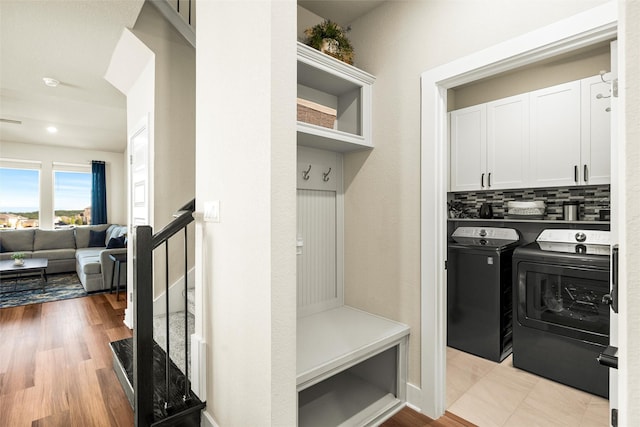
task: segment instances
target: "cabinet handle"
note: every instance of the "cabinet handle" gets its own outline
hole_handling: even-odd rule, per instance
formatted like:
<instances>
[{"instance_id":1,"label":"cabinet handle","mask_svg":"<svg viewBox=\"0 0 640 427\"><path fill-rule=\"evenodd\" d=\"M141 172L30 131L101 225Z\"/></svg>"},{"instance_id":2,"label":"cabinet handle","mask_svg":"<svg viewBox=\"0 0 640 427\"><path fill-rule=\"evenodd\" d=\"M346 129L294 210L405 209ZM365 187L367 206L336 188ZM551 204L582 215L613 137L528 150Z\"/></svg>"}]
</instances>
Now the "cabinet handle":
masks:
<instances>
[{"instance_id":1,"label":"cabinet handle","mask_svg":"<svg viewBox=\"0 0 640 427\"><path fill-rule=\"evenodd\" d=\"M574 180L577 185L578 182L578 166L576 165L574 165Z\"/></svg>"},{"instance_id":2,"label":"cabinet handle","mask_svg":"<svg viewBox=\"0 0 640 427\"><path fill-rule=\"evenodd\" d=\"M484 179L485 173L482 173L481 176L481 188L484 188Z\"/></svg>"},{"instance_id":3,"label":"cabinet handle","mask_svg":"<svg viewBox=\"0 0 640 427\"><path fill-rule=\"evenodd\" d=\"M491 187L491 173L488 173L488 187Z\"/></svg>"},{"instance_id":4,"label":"cabinet handle","mask_svg":"<svg viewBox=\"0 0 640 427\"><path fill-rule=\"evenodd\" d=\"M588 168L586 164L585 164L583 168L583 178L585 183L589 182L588 181Z\"/></svg>"}]
</instances>

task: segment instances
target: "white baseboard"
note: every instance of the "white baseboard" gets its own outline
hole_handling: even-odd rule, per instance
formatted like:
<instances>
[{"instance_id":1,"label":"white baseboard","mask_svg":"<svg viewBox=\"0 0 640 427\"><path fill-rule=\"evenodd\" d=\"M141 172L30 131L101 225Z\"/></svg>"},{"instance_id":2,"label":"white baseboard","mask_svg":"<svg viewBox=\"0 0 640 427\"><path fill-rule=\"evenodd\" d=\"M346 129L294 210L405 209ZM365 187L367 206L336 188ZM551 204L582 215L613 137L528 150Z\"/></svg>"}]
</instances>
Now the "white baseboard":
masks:
<instances>
[{"instance_id":1,"label":"white baseboard","mask_svg":"<svg viewBox=\"0 0 640 427\"><path fill-rule=\"evenodd\" d=\"M196 334L192 334L190 338L191 340L191 365L192 369L191 376L192 381L191 386L192 391L196 394L201 401L206 401L206 365L207 367L206 358L206 343L203 338Z\"/></svg>"},{"instance_id":2,"label":"white baseboard","mask_svg":"<svg viewBox=\"0 0 640 427\"><path fill-rule=\"evenodd\" d=\"M123 322L129 329L133 329L133 308L131 305L127 305L124 312L124 318Z\"/></svg>"},{"instance_id":3,"label":"white baseboard","mask_svg":"<svg viewBox=\"0 0 640 427\"><path fill-rule=\"evenodd\" d=\"M421 412L422 400L422 389L410 383L407 383L407 406L408 406L418 412Z\"/></svg>"},{"instance_id":4,"label":"white baseboard","mask_svg":"<svg viewBox=\"0 0 640 427\"><path fill-rule=\"evenodd\" d=\"M201 427L219 427L217 424L208 412L204 411L202 412L201 423Z\"/></svg>"},{"instance_id":5,"label":"white baseboard","mask_svg":"<svg viewBox=\"0 0 640 427\"><path fill-rule=\"evenodd\" d=\"M184 310L184 296L182 293L184 289L184 276L182 276L169 287L169 311L170 313ZM159 296L154 299L153 306L153 311L154 315L166 314L166 309L165 292L162 292ZM195 286L195 268L191 268L188 273L188 281L190 289Z\"/></svg>"}]
</instances>

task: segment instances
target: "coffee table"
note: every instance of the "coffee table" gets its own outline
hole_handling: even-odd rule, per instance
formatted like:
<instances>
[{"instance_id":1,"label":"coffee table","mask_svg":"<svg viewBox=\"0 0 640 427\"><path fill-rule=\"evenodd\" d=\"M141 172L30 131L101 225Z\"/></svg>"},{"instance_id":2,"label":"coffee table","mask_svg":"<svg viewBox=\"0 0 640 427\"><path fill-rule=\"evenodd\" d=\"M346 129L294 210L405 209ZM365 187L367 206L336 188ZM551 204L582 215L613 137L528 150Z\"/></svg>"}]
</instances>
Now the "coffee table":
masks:
<instances>
[{"instance_id":1,"label":"coffee table","mask_svg":"<svg viewBox=\"0 0 640 427\"><path fill-rule=\"evenodd\" d=\"M15 276L15 281L13 291L15 291L19 280L23 275L34 273L39 273L42 285L42 290L44 293L46 282L47 282L46 269L48 265L48 259L44 258L31 258L27 259L24 259L24 264L20 266L16 265L13 260L6 260L0 261L0 282L4 282L5 276Z\"/></svg>"}]
</instances>

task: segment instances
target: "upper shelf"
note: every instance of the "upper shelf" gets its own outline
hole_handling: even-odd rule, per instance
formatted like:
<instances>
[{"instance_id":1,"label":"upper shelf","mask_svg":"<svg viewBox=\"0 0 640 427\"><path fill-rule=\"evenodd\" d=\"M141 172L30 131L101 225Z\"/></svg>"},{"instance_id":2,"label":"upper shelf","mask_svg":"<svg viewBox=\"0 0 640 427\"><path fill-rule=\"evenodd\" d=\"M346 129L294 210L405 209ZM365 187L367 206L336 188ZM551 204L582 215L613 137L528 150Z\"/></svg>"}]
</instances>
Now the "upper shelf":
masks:
<instances>
[{"instance_id":1,"label":"upper shelf","mask_svg":"<svg viewBox=\"0 0 640 427\"><path fill-rule=\"evenodd\" d=\"M298 144L332 151L345 152L373 148L371 133L371 100L372 88L375 78L371 75L308 46L298 42L297 55L298 97L312 104L319 104L323 110L334 110L335 114L333 128L324 121L323 125L301 121L297 122Z\"/></svg>"}]
</instances>

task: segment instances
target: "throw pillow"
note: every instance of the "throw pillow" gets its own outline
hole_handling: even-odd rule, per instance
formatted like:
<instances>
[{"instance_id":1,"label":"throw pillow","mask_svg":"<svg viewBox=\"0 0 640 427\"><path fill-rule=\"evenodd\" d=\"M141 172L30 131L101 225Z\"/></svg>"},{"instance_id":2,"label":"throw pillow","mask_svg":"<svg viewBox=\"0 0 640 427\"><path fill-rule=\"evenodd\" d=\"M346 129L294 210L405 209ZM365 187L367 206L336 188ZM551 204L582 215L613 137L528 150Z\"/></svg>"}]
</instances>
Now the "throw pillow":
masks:
<instances>
[{"instance_id":1,"label":"throw pillow","mask_svg":"<svg viewBox=\"0 0 640 427\"><path fill-rule=\"evenodd\" d=\"M110 239L107 245L106 249L121 248L125 248L126 246L125 241L126 235L123 235L119 237L114 237Z\"/></svg>"},{"instance_id":2,"label":"throw pillow","mask_svg":"<svg viewBox=\"0 0 640 427\"><path fill-rule=\"evenodd\" d=\"M90 236L89 243L88 247L104 247L104 244L106 236L106 230L101 231L97 231L91 230L90 232Z\"/></svg>"}]
</instances>

